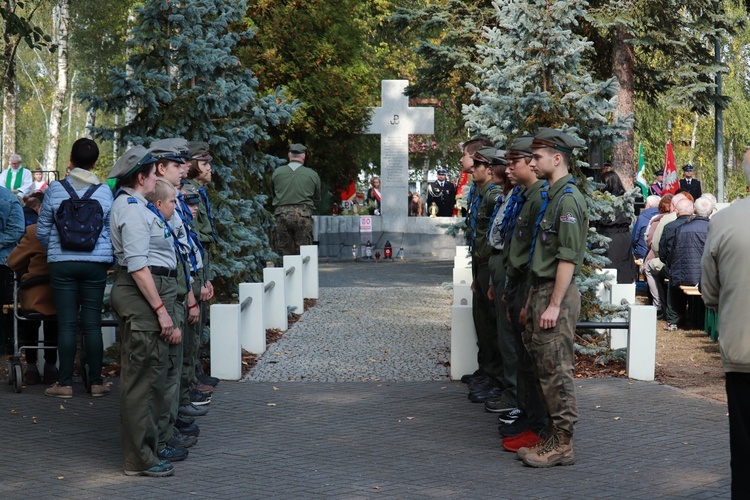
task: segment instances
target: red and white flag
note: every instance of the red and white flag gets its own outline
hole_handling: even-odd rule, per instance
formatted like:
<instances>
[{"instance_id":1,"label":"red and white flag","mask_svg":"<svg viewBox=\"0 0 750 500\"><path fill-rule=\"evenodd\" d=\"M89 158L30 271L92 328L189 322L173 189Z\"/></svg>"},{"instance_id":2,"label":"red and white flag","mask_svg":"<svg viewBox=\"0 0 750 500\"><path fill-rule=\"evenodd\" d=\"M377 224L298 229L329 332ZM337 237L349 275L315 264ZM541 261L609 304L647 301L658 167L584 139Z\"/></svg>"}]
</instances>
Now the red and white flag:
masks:
<instances>
[{"instance_id":1,"label":"red and white flag","mask_svg":"<svg viewBox=\"0 0 750 500\"><path fill-rule=\"evenodd\" d=\"M662 192L662 196L669 194L675 194L679 188L679 183L674 155L671 141L668 140L666 147L666 152L664 168L664 178Z\"/></svg>"}]
</instances>

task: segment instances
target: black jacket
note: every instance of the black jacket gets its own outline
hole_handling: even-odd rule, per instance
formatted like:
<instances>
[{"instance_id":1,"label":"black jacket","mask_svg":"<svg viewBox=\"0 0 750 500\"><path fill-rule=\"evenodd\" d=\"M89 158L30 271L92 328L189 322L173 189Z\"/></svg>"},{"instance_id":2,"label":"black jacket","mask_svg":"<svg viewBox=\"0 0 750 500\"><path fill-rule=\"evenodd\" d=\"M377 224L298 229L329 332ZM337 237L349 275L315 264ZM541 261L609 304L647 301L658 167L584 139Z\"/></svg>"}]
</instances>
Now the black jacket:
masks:
<instances>
[{"instance_id":1,"label":"black jacket","mask_svg":"<svg viewBox=\"0 0 750 500\"><path fill-rule=\"evenodd\" d=\"M679 182L679 191L689 192L695 200L702 196L702 189L700 181L693 178L689 186L686 179L681 179Z\"/></svg>"},{"instance_id":2,"label":"black jacket","mask_svg":"<svg viewBox=\"0 0 750 500\"><path fill-rule=\"evenodd\" d=\"M709 218L696 216L678 228L675 235L670 272L670 286L688 285L693 286L700 282L701 272L701 260L708 232Z\"/></svg>"}]
</instances>

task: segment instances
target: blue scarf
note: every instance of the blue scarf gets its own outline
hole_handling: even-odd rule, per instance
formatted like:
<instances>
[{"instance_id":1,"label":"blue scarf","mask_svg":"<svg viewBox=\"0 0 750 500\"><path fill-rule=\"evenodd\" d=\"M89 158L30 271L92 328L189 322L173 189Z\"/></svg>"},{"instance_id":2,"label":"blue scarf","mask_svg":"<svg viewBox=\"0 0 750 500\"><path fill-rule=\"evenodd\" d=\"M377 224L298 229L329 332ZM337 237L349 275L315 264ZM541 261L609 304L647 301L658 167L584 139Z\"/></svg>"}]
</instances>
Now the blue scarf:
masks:
<instances>
[{"instance_id":1,"label":"blue scarf","mask_svg":"<svg viewBox=\"0 0 750 500\"><path fill-rule=\"evenodd\" d=\"M157 209L153 203L149 202L146 207L157 216L164 225L165 229L165 236L171 236L172 238L175 254L178 261L183 267L186 277L188 291L190 289L190 285L189 280L190 278L184 255L182 253L180 244L171 227L161 212Z\"/></svg>"},{"instance_id":2,"label":"blue scarf","mask_svg":"<svg viewBox=\"0 0 750 500\"><path fill-rule=\"evenodd\" d=\"M208 217L210 222L212 233L212 238L214 243L218 242L217 241L215 226L210 203L208 198L207 193L204 187L199 187L199 193L206 207Z\"/></svg>"},{"instance_id":3,"label":"blue scarf","mask_svg":"<svg viewBox=\"0 0 750 500\"><path fill-rule=\"evenodd\" d=\"M471 230L469 242L469 251L473 251L476 234L476 226L478 209L482 196L478 193L476 184L472 184L467 200L467 204L469 208L466 219L466 224Z\"/></svg>"},{"instance_id":4,"label":"blue scarf","mask_svg":"<svg viewBox=\"0 0 750 500\"><path fill-rule=\"evenodd\" d=\"M530 268L535 248L536 240L538 235L540 224L543 218L549 203L549 191L542 191L542 205L538 216L535 225L530 249L529 258L527 264L527 268ZM572 193L573 191L571 187L565 187L562 193ZM572 177L567 183L575 185L575 181Z\"/></svg>"}]
</instances>

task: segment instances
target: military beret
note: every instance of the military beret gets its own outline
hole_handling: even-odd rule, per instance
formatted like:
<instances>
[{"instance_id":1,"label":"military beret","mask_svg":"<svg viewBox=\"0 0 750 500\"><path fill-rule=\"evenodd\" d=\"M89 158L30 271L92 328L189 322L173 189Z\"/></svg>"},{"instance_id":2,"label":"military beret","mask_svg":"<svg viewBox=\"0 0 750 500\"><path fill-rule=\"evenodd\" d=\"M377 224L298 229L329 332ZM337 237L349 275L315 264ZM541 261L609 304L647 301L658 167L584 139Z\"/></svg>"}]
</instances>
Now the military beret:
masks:
<instances>
[{"instance_id":1,"label":"military beret","mask_svg":"<svg viewBox=\"0 0 750 500\"><path fill-rule=\"evenodd\" d=\"M437 170L437 175L447 175L447 173L446 169L442 169L442 168Z\"/></svg>"},{"instance_id":2,"label":"military beret","mask_svg":"<svg viewBox=\"0 0 750 500\"><path fill-rule=\"evenodd\" d=\"M507 148L506 155L506 159L513 160L520 158L528 158L532 156L532 143L535 137L531 136L526 135L517 137L510 142Z\"/></svg>"},{"instance_id":3,"label":"military beret","mask_svg":"<svg viewBox=\"0 0 750 500\"><path fill-rule=\"evenodd\" d=\"M690 171L690 172L694 171L694 168L692 164L687 164L683 167L683 171Z\"/></svg>"},{"instance_id":4,"label":"military beret","mask_svg":"<svg viewBox=\"0 0 750 500\"><path fill-rule=\"evenodd\" d=\"M664 171L665 170L661 169L657 171L656 171L655 175L658 176L662 176L664 175Z\"/></svg>"},{"instance_id":5,"label":"military beret","mask_svg":"<svg viewBox=\"0 0 750 500\"><path fill-rule=\"evenodd\" d=\"M304 154L307 152L307 148L302 144L298 143L295 143L290 145L289 152L293 154Z\"/></svg>"},{"instance_id":6,"label":"military beret","mask_svg":"<svg viewBox=\"0 0 750 500\"><path fill-rule=\"evenodd\" d=\"M471 157L474 160L485 163L490 164L493 158L497 156L497 149L493 147L489 146L484 146L474 153Z\"/></svg>"},{"instance_id":7,"label":"military beret","mask_svg":"<svg viewBox=\"0 0 750 500\"><path fill-rule=\"evenodd\" d=\"M213 157L209 153L209 146L206 142L200 141L192 141L188 143L188 147L190 158L201 161L212 161Z\"/></svg>"},{"instance_id":8,"label":"military beret","mask_svg":"<svg viewBox=\"0 0 750 500\"><path fill-rule=\"evenodd\" d=\"M132 148L127 151L119 158L110 172L108 178L124 179L129 176L142 166L156 161L156 159L150 155L148 149L140 145Z\"/></svg>"},{"instance_id":9,"label":"military beret","mask_svg":"<svg viewBox=\"0 0 750 500\"><path fill-rule=\"evenodd\" d=\"M163 139L157 140L152 142L150 146L153 150L157 148L169 150L174 150L178 151L181 157L186 160L190 159L188 143L187 139L177 138L172 138L168 139Z\"/></svg>"},{"instance_id":10,"label":"military beret","mask_svg":"<svg viewBox=\"0 0 750 500\"><path fill-rule=\"evenodd\" d=\"M532 149L544 147L549 147L568 154L572 153L573 149L586 147L583 141L561 131L561 130L549 128L539 128L535 134L532 145Z\"/></svg>"},{"instance_id":11,"label":"military beret","mask_svg":"<svg viewBox=\"0 0 750 500\"><path fill-rule=\"evenodd\" d=\"M152 145L152 146L149 150L149 154L158 160L160 159L164 159L177 162L181 164L185 162L179 151L170 144L161 144L156 146Z\"/></svg>"}]
</instances>

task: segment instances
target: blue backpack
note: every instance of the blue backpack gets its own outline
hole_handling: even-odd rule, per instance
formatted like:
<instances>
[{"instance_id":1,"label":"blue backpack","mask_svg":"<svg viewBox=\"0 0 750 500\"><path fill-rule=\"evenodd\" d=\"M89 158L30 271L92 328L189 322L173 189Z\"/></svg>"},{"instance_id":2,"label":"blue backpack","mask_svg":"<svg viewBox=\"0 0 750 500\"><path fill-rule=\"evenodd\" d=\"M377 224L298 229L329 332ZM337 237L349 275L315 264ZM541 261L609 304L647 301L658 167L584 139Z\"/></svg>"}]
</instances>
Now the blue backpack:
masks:
<instances>
[{"instance_id":1,"label":"blue backpack","mask_svg":"<svg viewBox=\"0 0 750 500\"><path fill-rule=\"evenodd\" d=\"M102 184L91 185L82 197L78 196L75 190L66 178L59 182L71 196L60 204L55 216L55 224L59 234L62 250L92 252L95 247L104 225L104 215L102 207L98 200L90 198L93 194Z\"/></svg>"}]
</instances>

